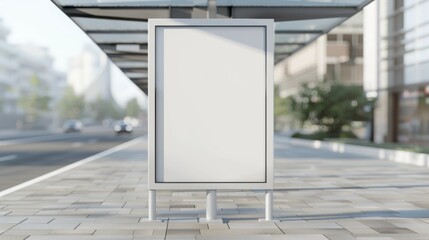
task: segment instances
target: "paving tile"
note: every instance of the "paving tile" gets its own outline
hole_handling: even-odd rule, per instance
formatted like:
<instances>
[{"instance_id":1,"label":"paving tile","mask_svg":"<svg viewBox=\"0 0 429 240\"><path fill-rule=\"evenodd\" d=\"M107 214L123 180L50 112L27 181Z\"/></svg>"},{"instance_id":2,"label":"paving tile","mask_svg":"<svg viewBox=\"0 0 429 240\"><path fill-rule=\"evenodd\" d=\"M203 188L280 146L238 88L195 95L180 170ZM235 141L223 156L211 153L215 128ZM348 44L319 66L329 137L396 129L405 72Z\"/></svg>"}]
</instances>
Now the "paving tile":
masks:
<instances>
[{"instance_id":1,"label":"paving tile","mask_svg":"<svg viewBox=\"0 0 429 240\"><path fill-rule=\"evenodd\" d=\"M263 234L253 235L247 234L244 234L240 235L229 235L209 236L196 236L196 239L199 240L216 240L220 239L225 240L281 240L279 239L284 240L285 238L285 236L281 235L282 236L276 235Z\"/></svg>"},{"instance_id":2,"label":"paving tile","mask_svg":"<svg viewBox=\"0 0 429 240\"><path fill-rule=\"evenodd\" d=\"M0 240L24 240L28 238L30 236L26 235L21 235L23 236L0 236Z\"/></svg>"},{"instance_id":3,"label":"paving tile","mask_svg":"<svg viewBox=\"0 0 429 240\"><path fill-rule=\"evenodd\" d=\"M199 229L172 229L168 228L167 232L167 236L170 238L170 237L179 236L186 236L190 237L191 236L199 235L201 234Z\"/></svg>"},{"instance_id":4,"label":"paving tile","mask_svg":"<svg viewBox=\"0 0 429 240\"><path fill-rule=\"evenodd\" d=\"M165 237L164 236L160 237L154 237L142 236L138 236L134 235L133 238L133 240L165 240Z\"/></svg>"},{"instance_id":5,"label":"paving tile","mask_svg":"<svg viewBox=\"0 0 429 240\"><path fill-rule=\"evenodd\" d=\"M139 237L147 236L151 236L153 235L153 231L155 230L149 229L137 229L139 230L134 230L133 235L136 236L141 236Z\"/></svg>"},{"instance_id":6,"label":"paving tile","mask_svg":"<svg viewBox=\"0 0 429 240\"><path fill-rule=\"evenodd\" d=\"M33 236L38 235L46 235L50 234L52 230L50 229L24 229L26 230L20 229L12 229L2 233L0 236L16 236L29 235Z\"/></svg>"},{"instance_id":7,"label":"paving tile","mask_svg":"<svg viewBox=\"0 0 429 240\"><path fill-rule=\"evenodd\" d=\"M406 228L401 228L395 227L397 228L373 228L373 229L382 234L405 234L416 233Z\"/></svg>"},{"instance_id":8,"label":"paving tile","mask_svg":"<svg viewBox=\"0 0 429 240\"><path fill-rule=\"evenodd\" d=\"M252 234L259 235L271 235L276 234L283 235L283 233L278 229L254 229L248 228L250 229L218 229L208 230L202 229L200 230L201 234L202 235L213 236L234 235L248 235Z\"/></svg>"},{"instance_id":9,"label":"paving tile","mask_svg":"<svg viewBox=\"0 0 429 240\"><path fill-rule=\"evenodd\" d=\"M16 223L1 223L0 226L0 234L1 234L9 230L18 224Z\"/></svg>"},{"instance_id":10,"label":"paving tile","mask_svg":"<svg viewBox=\"0 0 429 240\"><path fill-rule=\"evenodd\" d=\"M60 235L53 235L55 236L49 235L42 235L38 236L31 236L25 240L59 240L57 239L66 240L130 240L134 237L132 235L128 236L111 236L107 235L93 236L80 236Z\"/></svg>"},{"instance_id":11,"label":"paving tile","mask_svg":"<svg viewBox=\"0 0 429 240\"><path fill-rule=\"evenodd\" d=\"M31 224L46 224L54 220L54 217L48 217L32 216L27 218L20 224L24 225Z\"/></svg>"},{"instance_id":12,"label":"paving tile","mask_svg":"<svg viewBox=\"0 0 429 240\"><path fill-rule=\"evenodd\" d=\"M235 221L230 221L228 224L229 228L232 229L271 229L278 230L278 226L273 222L266 222L248 221L250 222L245 221L239 222L241 221L233 222Z\"/></svg>"},{"instance_id":13,"label":"paving tile","mask_svg":"<svg viewBox=\"0 0 429 240\"><path fill-rule=\"evenodd\" d=\"M0 227L1 229L1 224L15 224L20 223L27 219L26 217L21 217L7 216L3 216L1 217L0 218Z\"/></svg>"},{"instance_id":14,"label":"paving tile","mask_svg":"<svg viewBox=\"0 0 429 240\"><path fill-rule=\"evenodd\" d=\"M32 223L30 224L19 224L13 227L13 229L18 230L25 230L30 229L28 230L35 229L75 229L77 228L79 224L42 224Z\"/></svg>"},{"instance_id":15,"label":"paving tile","mask_svg":"<svg viewBox=\"0 0 429 240\"><path fill-rule=\"evenodd\" d=\"M53 229L55 230L51 230L49 233L53 235L89 235L87 236L92 235L94 234L96 230L94 229L75 229L71 230L67 229Z\"/></svg>"},{"instance_id":16,"label":"paving tile","mask_svg":"<svg viewBox=\"0 0 429 240\"><path fill-rule=\"evenodd\" d=\"M285 236L285 240L330 240L327 237L321 234L290 234Z\"/></svg>"},{"instance_id":17,"label":"paving tile","mask_svg":"<svg viewBox=\"0 0 429 240\"><path fill-rule=\"evenodd\" d=\"M353 235L345 233L344 234L334 233L328 233L323 235L325 236L330 240L354 240L356 239Z\"/></svg>"},{"instance_id":18,"label":"paving tile","mask_svg":"<svg viewBox=\"0 0 429 240\"><path fill-rule=\"evenodd\" d=\"M108 235L110 236L133 235L133 234L135 230L133 229L96 229L96 231L92 234L95 235Z\"/></svg>"},{"instance_id":19,"label":"paving tile","mask_svg":"<svg viewBox=\"0 0 429 240\"><path fill-rule=\"evenodd\" d=\"M208 229L208 224L203 223L185 222L169 222L168 225L168 229Z\"/></svg>"},{"instance_id":20,"label":"paving tile","mask_svg":"<svg viewBox=\"0 0 429 240\"><path fill-rule=\"evenodd\" d=\"M229 228L228 224L220 223L209 223L208 225L208 229L229 229Z\"/></svg>"},{"instance_id":21,"label":"paving tile","mask_svg":"<svg viewBox=\"0 0 429 240\"><path fill-rule=\"evenodd\" d=\"M238 239L251 240L255 239L312 240L349 240L353 239L370 240L418 240L429 239L429 169L405 165L358 156L304 148L292 145L277 137L275 141L275 171L274 214L281 222L259 222L258 218L264 218L264 191L218 191L218 216L224 221L217 223L200 223L199 219L205 217L205 192L184 192L158 191L157 204L160 222L147 222L147 156L146 141L101 159L79 167L0 198L0 239L44 239L76 239L80 240L93 239L182 239Z\"/></svg>"}]
</instances>

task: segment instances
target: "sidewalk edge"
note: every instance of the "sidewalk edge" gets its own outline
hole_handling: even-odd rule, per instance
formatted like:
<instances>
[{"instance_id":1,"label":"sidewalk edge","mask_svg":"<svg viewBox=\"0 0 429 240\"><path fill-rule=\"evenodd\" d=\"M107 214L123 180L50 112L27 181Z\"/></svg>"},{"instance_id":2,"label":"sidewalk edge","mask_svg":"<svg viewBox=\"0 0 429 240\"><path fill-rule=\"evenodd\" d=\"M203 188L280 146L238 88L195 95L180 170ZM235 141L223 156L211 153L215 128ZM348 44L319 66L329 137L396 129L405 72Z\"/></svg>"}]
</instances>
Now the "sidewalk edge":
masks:
<instances>
[{"instance_id":1,"label":"sidewalk edge","mask_svg":"<svg viewBox=\"0 0 429 240\"><path fill-rule=\"evenodd\" d=\"M429 154L412 152L397 150L387 149L372 147L362 146L340 143L315 140L308 140L292 138L280 137L278 140L287 142L293 145L303 147L323 150L332 152L359 155L381 160L386 160L399 163L423 167L429 168Z\"/></svg>"}]
</instances>

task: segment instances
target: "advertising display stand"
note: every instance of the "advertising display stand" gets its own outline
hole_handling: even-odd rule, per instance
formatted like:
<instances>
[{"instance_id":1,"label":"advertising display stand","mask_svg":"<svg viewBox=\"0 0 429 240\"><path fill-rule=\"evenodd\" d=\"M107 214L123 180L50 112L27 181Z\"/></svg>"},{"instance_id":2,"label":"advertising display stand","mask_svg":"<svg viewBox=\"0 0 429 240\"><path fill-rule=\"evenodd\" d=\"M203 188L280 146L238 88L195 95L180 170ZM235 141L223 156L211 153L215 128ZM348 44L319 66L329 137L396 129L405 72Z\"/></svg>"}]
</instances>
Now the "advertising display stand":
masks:
<instances>
[{"instance_id":1,"label":"advertising display stand","mask_svg":"<svg viewBox=\"0 0 429 240\"><path fill-rule=\"evenodd\" d=\"M156 220L156 190L185 191L206 191L207 208L205 221L217 221L216 190L265 190L266 209L264 221L271 221L273 217L272 207L273 203L273 64L274 22L270 20L224 19L157 19L149 21L148 61L149 87L149 163L148 167L149 209L149 221Z\"/></svg>"}]
</instances>

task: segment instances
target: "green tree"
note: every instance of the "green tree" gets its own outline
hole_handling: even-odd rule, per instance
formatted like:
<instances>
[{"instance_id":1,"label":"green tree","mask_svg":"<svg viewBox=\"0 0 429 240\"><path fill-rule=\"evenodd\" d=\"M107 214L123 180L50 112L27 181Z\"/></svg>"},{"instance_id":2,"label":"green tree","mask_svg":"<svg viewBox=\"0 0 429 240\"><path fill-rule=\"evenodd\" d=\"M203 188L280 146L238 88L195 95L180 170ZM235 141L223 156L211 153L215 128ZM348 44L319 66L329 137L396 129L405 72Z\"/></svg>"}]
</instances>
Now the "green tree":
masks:
<instances>
[{"instance_id":1,"label":"green tree","mask_svg":"<svg viewBox=\"0 0 429 240\"><path fill-rule=\"evenodd\" d=\"M0 113L4 111L5 102L6 102L5 98L5 94L8 93L12 93L18 91L15 88L10 85L6 83L0 83Z\"/></svg>"},{"instance_id":2,"label":"green tree","mask_svg":"<svg viewBox=\"0 0 429 240\"><path fill-rule=\"evenodd\" d=\"M98 97L95 101L90 103L90 107L91 115L96 121L101 122L105 119L108 118L118 119L123 117L123 115L121 111L115 102L111 100L105 100Z\"/></svg>"},{"instance_id":3,"label":"green tree","mask_svg":"<svg viewBox=\"0 0 429 240\"><path fill-rule=\"evenodd\" d=\"M4 98L3 94L6 93L9 87L8 84L4 83L0 83L0 113L2 113L4 108Z\"/></svg>"},{"instance_id":4,"label":"green tree","mask_svg":"<svg viewBox=\"0 0 429 240\"><path fill-rule=\"evenodd\" d=\"M283 118L288 115L289 111L289 99L284 97L280 96L280 90L278 86L275 86L274 89L274 127L276 131L281 130L286 123L285 123Z\"/></svg>"},{"instance_id":5,"label":"green tree","mask_svg":"<svg viewBox=\"0 0 429 240\"><path fill-rule=\"evenodd\" d=\"M136 117L140 114L141 110L140 106L138 102L137 98L133 98L127 102L125 112L126 116L132 117Z\"/></svg>"},{"instance_id":6,"label":"green tree","mask_svg":"<svg viewBox=\"0 0 429 240\"><path fill-rule=\"evenodd\" d=\"M79 119L83 117L84 109L85 105L83 96L80 96L76 94L71 86L67 86L65 90L62 98L60 102L59 101L59 106L60 116L64 119Z\"/></svg>"},{"instance_id":7,"label":"green tree","mask_svg":"<svg viewBox=\"0 0 429 240\"><path fill-rule=\"evenodd\" d=\"M288 103L287 105L288 99L286 98L282 98L280 95L279 87L275 85L274 90L274 117L286 115L288 111Z\"/></svg>"},{"instance_id":8,"label":"green tree","mask_svg":"<svg viewBox=\"0 0 429 240\"><path fill-rule=\"evenodd\" d=\"M50 97L46 94L48 86L41 81L35 74L29 80L29 84L30 88L24 92L22 92L18 103L20 107L24 110L26 117L27 122L33 122L37 120L43 112L45 112L49 110Z\"/></svg>"},{"instance_id":9,"label":"green tree","mask_svg":"<svg viewBox=\"0 0 429 240\"><path fill-rule=\"evenodd\" d=\"M302 123L307 122L320 126L321 130L326 132L329 137L339 137L344 126L350 126L353 121L368 121L371 116L371 112L365 110L374 107L375 101L367 99L362 86L352 85L346 85L339 83L319 83L314 86L304 85L296 96L289 97L291 113Z\"/></svg>"}]
</instances>

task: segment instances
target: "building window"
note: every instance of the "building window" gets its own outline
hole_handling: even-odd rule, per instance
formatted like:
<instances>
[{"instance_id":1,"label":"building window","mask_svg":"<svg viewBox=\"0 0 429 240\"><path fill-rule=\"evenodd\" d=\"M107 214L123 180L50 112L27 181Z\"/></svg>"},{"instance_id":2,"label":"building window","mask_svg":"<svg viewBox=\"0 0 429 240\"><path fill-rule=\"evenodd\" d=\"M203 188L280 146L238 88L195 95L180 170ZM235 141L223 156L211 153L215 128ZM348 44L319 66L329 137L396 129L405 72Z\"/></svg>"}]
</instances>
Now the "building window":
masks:
<instances>
[{"instance_id":1,"label":"building window","mask_svg":"<svg viewBox=\"0 0 429 240\"><path fill-rule=\"evenodd\" d=\"M399 142L406 143L421 144L425 144L429 143L429 85L415 90L406 90L401 92L399 99L399 105L398 134L397 138Z\"/></svg>"}]
</instances>

